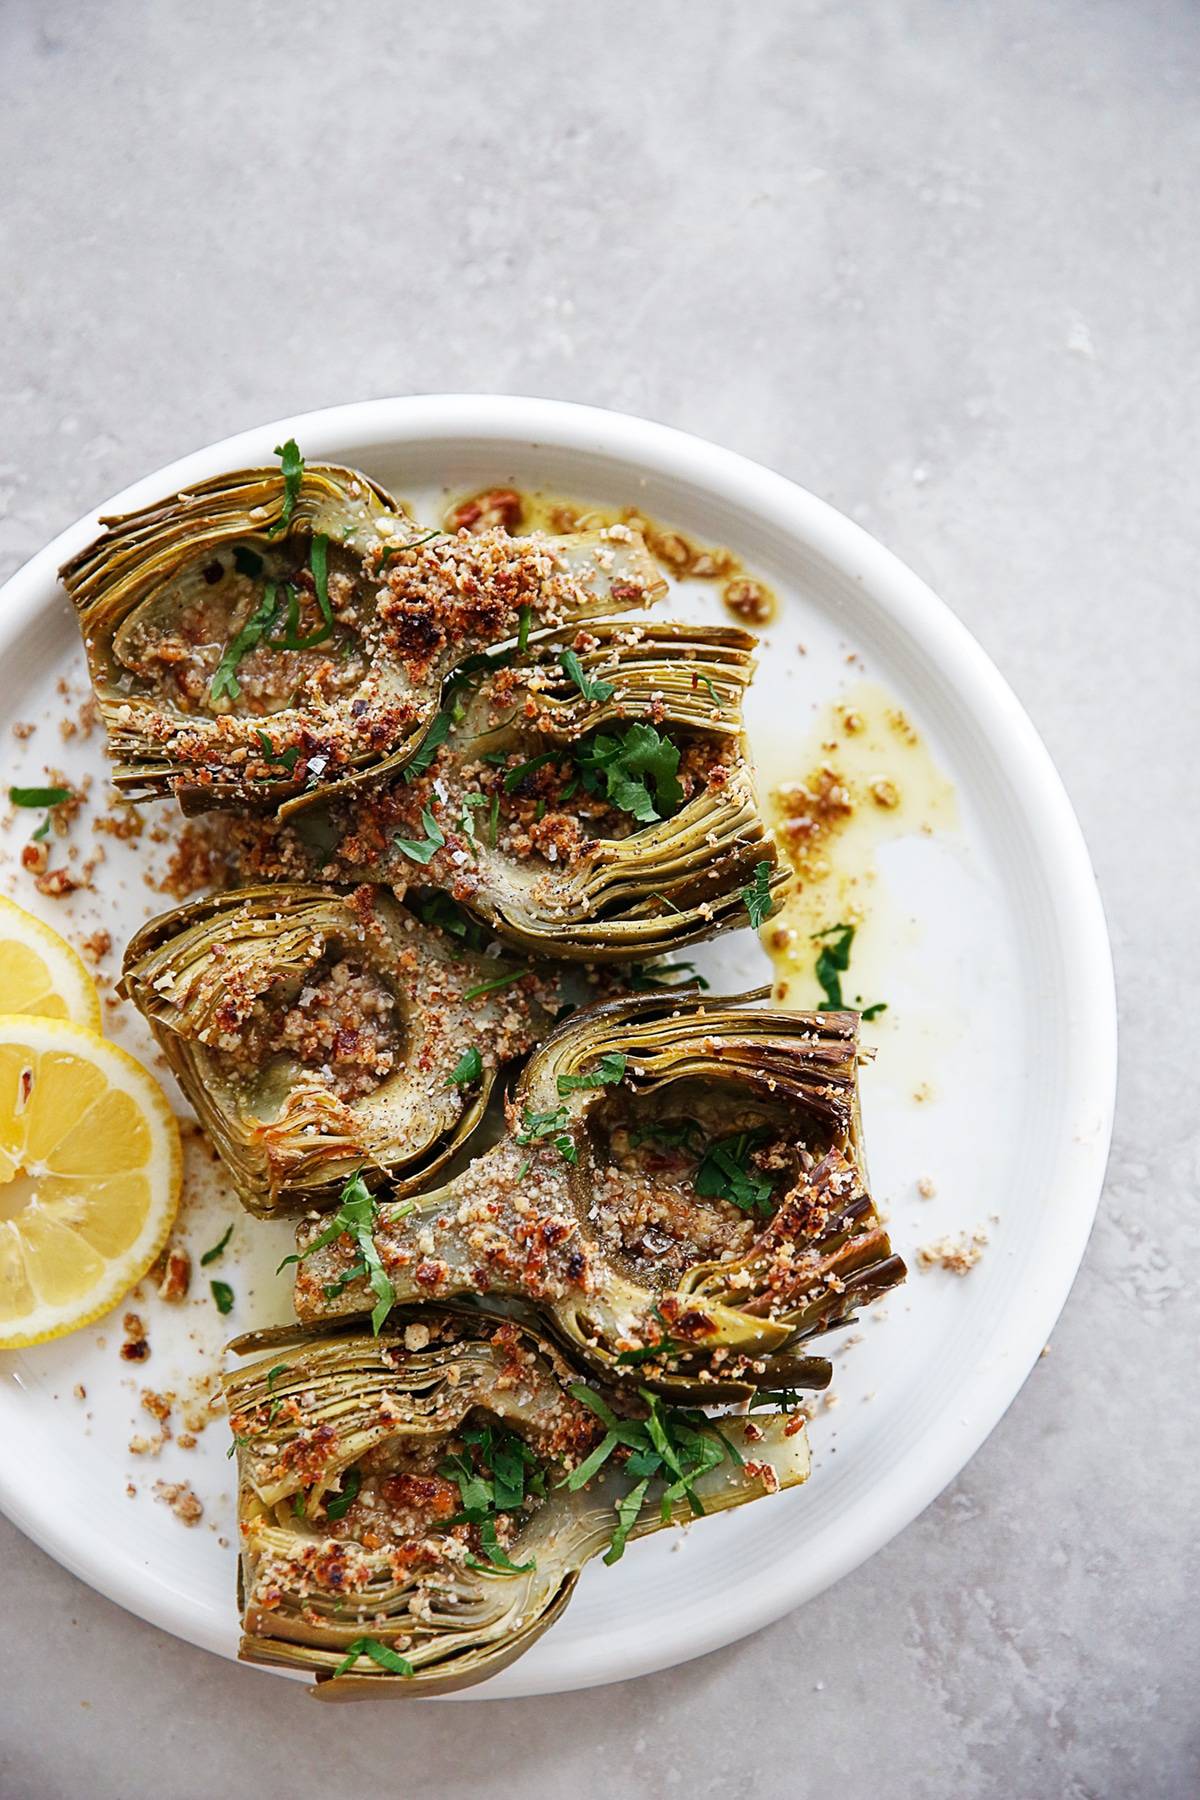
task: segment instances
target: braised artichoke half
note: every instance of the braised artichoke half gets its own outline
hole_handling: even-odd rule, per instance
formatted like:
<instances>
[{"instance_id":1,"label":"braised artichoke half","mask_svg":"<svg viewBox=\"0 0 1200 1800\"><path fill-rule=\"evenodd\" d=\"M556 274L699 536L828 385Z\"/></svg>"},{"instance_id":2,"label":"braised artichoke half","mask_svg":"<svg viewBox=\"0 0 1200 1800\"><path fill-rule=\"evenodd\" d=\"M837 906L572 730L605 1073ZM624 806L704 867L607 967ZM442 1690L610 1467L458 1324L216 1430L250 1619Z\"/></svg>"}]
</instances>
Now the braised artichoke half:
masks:
<instances>
[{"instance_id":1,"label":"braised artichoke half","mask_svg":"<svg viewBox=\"0 0 1200 1800\"><path fill-rule=\"evenodd\" d=\"M467 1294L520 1295L570 1349L607 1372L634 1369L666 1390L702 1394L714 1385L825 1386L831 1373L824 1359L799 1357L797 1346L841 1323L905 1276L863 1183L857 1091L857 1014L846 1012L807 1014L752 1009L747 998L703 1000L694 995L647 995L605 1002L573 1015L532 1055L509 1104L509 1135L438 1190L327 1226L301 1225L294 1304L305 1322L360 1314L374 1303L377 1323L392 1302ZM360 1273L365 1260L378 1273L370 1284Z\"/></svg>"},{"instance_id":2,"label":"braised artichoke half","mask_svg":"<svg viewBox=\"0 0 1200 1800\"><path fill-rule=\"evenodd\" d=\"M232 828L242 866L256 877L386 881L400 892L416 881L445 889L504 939L534 953L602 959L635 959L688 944L770 912L774 892L788 880L759 814L742 728L742 698L754 670L754 638L738 629L609 622L555 634L464 668L423 744L400 777L285 826L253 820Z\"/></svg>"},{"instance_id":3,"label":"braised artichoke half","mask_svg":"<svg viewBox=\"0 0 1200 1800\"><path fill-rule=\"evenodd\" d=\"M280 469L251 469L220 476L135 513L105 520L104 534L62 568L61 577L78 610L92 679L116 765L114 784L132 799L174 792L187 812L232 805L295 811L326 790L403 765L438 708L443 681L463 659L517 633L644 604L667 587L640 539L625 526L559 537L512 537L502 529L456 536L421 530L380 486L355 470L305 463L289 442Z\"/></svg>"},{"instance_id":4,"label":"braised artichoke half","mask_svg":"<svg viewBox=\"0 0 1200 1800\"><path fill-rule=\"evenodd\" d=\"M590 1388L548 1344L518 1327L432 1311L380 1336L272 1334L232 1346L265 1352L224 1382L238 1459L243 1659L311 1674L320 1698L440 1694L476 1684L514 1661L563 1613L585 1563L598 1555L615 1562L628 1540L703 1513L720 1511L805 1481L810 1463L802 1414L779 1411L719 1420L665 1404L651 1393Z\"/></svg>"},{"instance_id":5,"label":"braised artichoke half","mask_svg":"<svg viewBox=\"0 0 1200 1800\"><path fill-rule=\"evenodd\" d=\"M417 920L384 890L278 886L236 890L181 907L150 922L132 939L125 956L123 991L143 1014L249 1211L261 1214L331 1204L358 1169L370 1186L386 1180L393 1195L429 1181L480 1123L499 1068L545 1035L563 997L553 964L536 974L473 950L450 931Z\"/></svg>"}]
</instances>

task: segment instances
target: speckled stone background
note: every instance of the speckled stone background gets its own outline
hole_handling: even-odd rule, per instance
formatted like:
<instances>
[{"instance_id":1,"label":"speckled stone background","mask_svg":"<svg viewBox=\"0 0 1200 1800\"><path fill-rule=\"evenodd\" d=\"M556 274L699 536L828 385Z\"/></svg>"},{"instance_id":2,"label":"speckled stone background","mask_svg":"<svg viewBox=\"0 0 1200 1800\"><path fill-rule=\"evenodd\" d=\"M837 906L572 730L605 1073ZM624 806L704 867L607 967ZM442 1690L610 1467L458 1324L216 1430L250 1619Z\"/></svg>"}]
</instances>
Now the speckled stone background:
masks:
<instances>
[{"instance_id":1,"label":"speckled stone background","mask_svg":"<svg viewBox=\"0 0 1200 1800\"><path fill-rule=\"evenodd\" d=\"M0 563L4 574L94 501L177 454L264 418L356 397L424 390L524 391L621 407L695 430L781 469L858 518L935 585L990 650L1040 725L1079 809L1109 909L1123 1002L1123 1078L1111 1173L1091 1248L1051 1350L990 1442L940 1500L880 1556L804 1610L729 1651L625 1687L516 1704L333 1711L155 1632L82 1587L0 1520L0 1792L5 1800L325 1794L472 1796L829 1795L890 1800L1047 1800L1197 1794L1200 1613L1196 1605L1197 927L1194 789L1197 745L1197 329L1198 15L1182 0L963 3L959 0L608 0L608 4L223 0L8 0L0 13L3 292Z\"/></svg>"}]
</instances>

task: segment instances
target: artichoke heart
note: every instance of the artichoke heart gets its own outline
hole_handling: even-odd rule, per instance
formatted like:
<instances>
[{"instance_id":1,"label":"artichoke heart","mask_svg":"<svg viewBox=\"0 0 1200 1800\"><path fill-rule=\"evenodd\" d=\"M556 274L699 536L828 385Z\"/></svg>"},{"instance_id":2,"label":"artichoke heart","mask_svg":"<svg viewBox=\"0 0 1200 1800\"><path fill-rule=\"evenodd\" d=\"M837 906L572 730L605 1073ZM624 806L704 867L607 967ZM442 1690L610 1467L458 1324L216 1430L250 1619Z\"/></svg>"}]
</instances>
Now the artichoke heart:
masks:
<instances>
[{"instance_id":1,"label":"artichoke heart","mask_svg":"<svg viewBox=\"0 0 1200 1800\"><path fill-rule=\"evenodd\" d=\"M667 589L640 538L625 525L559 537L512 537L500 527L473 535L421 530L381 487L353 469L303 462L292 443L293 465L225 474L133 514L107 519L103 535L63 567L61 577L76 606L119 789L132 799L174 793L189 813L230 806L295 812L326 791L404 766L438 709L443 682L460 662L513 635L648 603Z\"/></svg>"},{"instance_id":2,"label":"artichoke heart","mask_svg":"<svg viewBox=\"0 0 1200 1800\"><path fill-rule=\"evenodd\" d=\"M423 1309L380 1334L277 1332L233 1344L256 1359L223 1380L238 1459L244 1660L309 1673L322 1699L444 1693L477 1684L515 1660L561 1615L588 1560L617 1561L629 1539L797 1485L809 1475L809 1456L802 1413L782 1411L713 1420L701 1412L665 1404L647 1390L594 1388L549 1344L524 1328L455 1310Z\"/></svg>"},{"instance_id":3,"label":"artichoke heart","mask_svg":"<svg viewBox=\"0 0 1200 1800\"><path fill-rule=\"evenodd\" d=\"M735 628L607 622L545 635L524 648L478 659L455 677L434 727L402 776L287 824L251 819L230 827L235 857L247 879L309 878L384 881L400 892L415 881L447 889L498 935L528 953L600 960L644 958L703 939L747 921L746 891L757 886L765 903L788 879L760 817L743 733L742 700L754 669L754 638Z\"/></svg>"},{"instance_id":4,"label":"artichoke heart","mask_svg":"<svg viewBox=\"0 0 1200 1800\"><path fill-rule=\"evenodd\" d=\"M831 1370L823 1358L798 1356L796 1347L841 1323L905 1276L865 1188L857 1091L858 1016L850 1012L794 1013L753 1008L757 996L704 1000L694 993L617 998L576 1013L533 1052L508 1107L508 1135L443 1187L400 1205L376 1204L367 1240L397 1302L472 1294L512 1296L535 1311L570 1349L607 1372L632 1371L664 1391L703 1394L719 1384L825 1386ZM363 1236L301 1226L294 1303L305 1322L364 1313L380 1295L357 1273Z\"/></svg>"},{"instance_id":5,"label":"artichoke heart","mask_svg":"<svg viewBox=\"0 0 1200 1800\"><path fill-rule=\"evenodd\" d=\"M468 948L449 931L417 920L384 890L281 886L236 890L189 904L148 923L127 949L122 989L145 1017L248 1209L259 1214L330 1204L360 1168L369 1186L386 1180L393 1195L429 1180L481 1122L499 1068L544 1036L561 999L552 965L535 974Z\"/></svg>"}]
</instances>

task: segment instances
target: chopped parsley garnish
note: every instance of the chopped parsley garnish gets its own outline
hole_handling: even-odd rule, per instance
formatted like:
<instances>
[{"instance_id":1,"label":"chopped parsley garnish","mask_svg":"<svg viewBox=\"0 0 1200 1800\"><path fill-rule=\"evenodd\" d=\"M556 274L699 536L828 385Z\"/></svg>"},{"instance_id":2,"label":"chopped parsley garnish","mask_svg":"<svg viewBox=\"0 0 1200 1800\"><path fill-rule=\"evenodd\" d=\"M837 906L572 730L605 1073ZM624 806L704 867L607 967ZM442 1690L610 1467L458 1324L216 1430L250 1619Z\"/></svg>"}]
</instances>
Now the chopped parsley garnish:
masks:
<instances>
[{"instance_id":1,"label":"chopped parsley garnish","mask_svg":"<svg viewBox=\"0 0 1200 1800\"><path fill-rule=\"evenodd\" d=\"M11 803L20 807L34 808L51 807L72 798L72 789L58 786L36 787L25 787L9 786L9 798Z\"/></svg>"},{"instance_id":2,"label":"chopped parsley garnish","mask_svg":"<svg viewBox=\"0 0 1200 1800\"><path fill-rule=\"evenodd\" d=\"M770 1133L759 1130L741 1132L708 1145L694 1177L695 1192L702 1198L719 1198L727 1200L744 1213L769 1217L772 1211L774 1184L770 1177L752 1166L749 1152Z\"/></svg>"},{"instance_id":3,"label":"chopped parsley garnish","mask_svg":"<svg viewBox=\"0 0 1200 1800\"><path fill-rule=\"evenodd\" d=\"M770 886L771 863L765 860L756 863L753 882L742 889L742 896L753 929L760 929L775 909L772 902Z\"/></svg>"},{"instance_id":4,"label":"chopped parsley garnish","mask_svg":"<svg viewBox=\"0 0 1200 1800\"><path fill-rule=\"evenodd\" d=\"M708 692L718 711L722 710L722 698L720 692L714 683L709 677L697 674L694 678L696 685L703 686Z\"/></svg>"},{"instance_id":5,"label":"chopped parsley garnish","mask_svg":"<svg viewBox=\"0 0 1200 1800\"><path fill-rule=\"evenodd\" d=\"M298 1263L345 1234L353 1240L362 1257L362 1268L355 1270L353 1280L361 1273L367 1276L377 1301L371 1315L372 1331L377 1335L395 1303L395 1291L381 1261L372 1235L377 1218L378 1204L363 1180L360 1170L347 1182L340 1196L339 1205L330 1222L304 1251L284 1258L276 1272L293 1263ZM413 1209L411 1202L392 1213L396 1218Z\"/></svg>"},{"instance_id":6,"label":"chopped parsley garnish","mask_svg":"<svg viewBox=\"0 0 1200 1800\"><path fill-rule=\"evenodd\" d=\"M401 553L402 551L419 547L444 535L438 528L428 532L423 536L400 543L387 545L383 551L380 560L380 569L384 569L390 558Z\"/></svg>"},{"instance_id":7,"label":"chopped parsley garnish","mask_svg":"<svg viewBox=\"0 0 1200 1800\"><path fill-rule=\"evenodd\" d=\"M202 1266L207 1266L214 1262L220 1257L230 1241L234 1227L232 1221L219 1241L202 1254L200 1261Z\"/></svg>"},{"instance_id":8,"label":"chopped parsley garnish","mask_svg":"<svg viewBox=\"0 0 1200 1800\"><path fill-rule=\"evenodd\" d=\"M343 1676L362 1656L366 1656L382 1668L392 1673L411 1678L414 1673L412 1664L388 1646L373 1638L365 1636L354 1640L349 1646L345 1657L333 1672L333 1679Z\"/></svg>"},{"instance_id":9,"label":"chopped parsley garnish","mask_svg":"<svg viewBox=\"0 0 1200 1800\"><path fill-rule=\"evenodd\" d=\"M413 908L423 923L436 927L462 942L465 948L482 952L492 940L487 928L467 914L446 893L436 892L416 901Z\"/></svg>"},{"instance_id":10,"label":"chopped parsley garnish","mask_svg":"<svg viewBox=\"0 0 1200 1800\"><path fill-rule=\"evenodd\" d=\"M235 571L254 580L262 578L265 565L261 556L246 546L239 544L233 548L233 560Z\"/></svg>"},{"instance_id":11,"label":"chopped parsley garnish","mask_svg":"<svg viewBox=\"0 0 1200 1800\"><path fill-rule=\"evenodd\" d=\"M816 978L823 991L824 997L819 1009L841 1009L844 1005L840 976L848 970L851 950L856 930L854 924L838 924L813 935L813 941L822 945L815 964Z\"/></svg>"},{"instance_id":12,"label":"chopped parsley garnish","mask_svg":"<svg viewBox=\"0 0 1200 1800\"><path fill-rule=\"evenodd\" d=\"M527 968L521 968L475 986L465 992L463 996L464 1001L469 1001L490 993L503 989L517 982L530 972Z\"/></svg>"},{"instance_id":13,"label":"chopped parsley garnish","mask_svg":"<svg viewBox=\"0 0 1200 1800\"><path fill-rule=\"evenodd\" d=\"M607 1052L601 1056L594 1070L587 1074L573 1075L558 1075L557 1080L557 1092L562 1096L574 1091L620 1084L624 1079L628 1059L624 1052Z\"/></svg>"},{"instance_id":14,"label":"chopped parsley garnish","mask_svg":"<svg viewBox=\"0 0 1200 1800\"><path fill-rule=\"evenodd\" d=\"M876 1002L864 1009L861 1014L862 1021L869 1022L888 1010L888 1004L884 1002Z\"/></svg>"},{"instance_id":15,"label":"chopped parsley garnish","mask_svg":"<svg viewBox=\"0 0 1200 1800\"><path fill-rule=\"evenodd\" d=\"M610 698L615 691L614 684L604 680L590 677L585 673L578 655L573 649L565 649L560 656L560 664L564 672L573 682L583 697L590 702L602 702Z\"/></svg>"},{"instance_id":16,"label":"chopped parsley garnish","mask_svg":"<svg viewBox=\"0 0 1200 1800\"><path fill-rule=\"evenodd\" d=\"M646 1420L619 1418L599 1394L579 1383L569 1389L572 1396L596 1415L606 1427L602 1441L563 1482L570 1492L585 1486L621 1445L631 1452L618 1472L634 1485L616 1502L617 1523L604 1562L611 1565L620 1558L645 1501L651 1482L659 1480L665 1484L661 1499L662 1522L669 1521L675 1504L684 1499L695 1516L706 1511L695 1486L701 1477L727 1459L741 1467L742 1459L735 1445L698 1410L670 1407L644 1387L638 1391L649 1410Z\"/></svg>"},{"instance_id":17,"label":"chopped parsley garnish","mask_svg":"<svg viewBox=\"0 0 1200 1800\"><path fill-rule=\"evenodd\" d=\"M271 1392L278 1377L289 1372L289 1365L279 1364L272 1367L266 1378L267 1391Z\"/></svg>"},{"instance_id":18,"label":"chopped parsley garnish","mask_svg":"<svg viewBox=\"0 0 1200 1800\"><path fill-rule=\"evenodd\" d=\"M683 790L676 776L681 756L677 747L648 723L641 721L631 724L620 736L599 732L591 743L575 753L584 785L592 794L604 793L610 803L646 824L673 813L683 800Z\"/></svg>"},{"instance_id":19,"label":"chopped parsley garnish","mask_svg":"<svg viewBox=\"0 0 1200 1800\"><path fill-rule=\"evenodd\" d=\"M426 866L438 850L444 846L446 841L444 833L434 817L430 808L426 805L422 812L422 822L425 832L424 840L408 840L397 835L393 837L394 844L409 859Z\"/></svg>"},{"instance_id":20,"label":"chopped parsley garnish","mask_svg":"<svg viewBox=\"0 0 1200 1800\"><path fill-rule=\"evenodd\" d=\"M578 1158L578 1148L572 1136L564 1128L570 1120L567 1108L561 1107L552 1110L538 1111L525 1107L522 1114L521 1128L516 1135L516 1142L523 1145L551 1141L565 1161L574 1164Z\"/></svg>"},{"instance_id":21,"label":"chopped parsley garnish","mask_svg":"<svg viewBox=\"0 0 1200 1800\"><path fill-rule=\"evenodd\" d=\"M281 535L289 528L299 494L305 464L295 439L291 437L284 445L275 447L275 453L281 460L282 473L284 478L284 503L280 518L268 530L266 534L269 538Z\"/></svg>"},{"instance_id":22,"label":"chopped parsley garnish","mask_svg":"<svg viewBox=\"0 0 1200 1800\"><path fill-rule=\"evenodd\" d=\"M358 1495L361 1485L361 1476L357 1468L351 1468L344 1474L340 1492L326 1503L325 1510L328 1517L336 1520L343 1518Z\"/></svg>"},{"instance_id":23,"label":"chopped parsley garnish","mask_svg":"<svg viewBox=\"0 0 1200 1800\"><path fill-rule=\"evenodd\" d=\"M220 1314L225 1315L230 1313L234 1304L234 1292L228 1284L219 1280L212 1280L210 1284L213 1299Z\"/></svg>"},{"instance_id":24,"label":"chopped parsley garnish","mask_svg":"<svg viewBox=\"0 0 1200 1800\"><path fill-rule=\"evenodd\" d=\"M300 754L299 747L292 746L282 751L276 750L272 740L265 731L258 729L256 733L261 745L264 760L281 766L288 774L292 774Z\"/></svg>"},{"instance_id":25,"label":"chopped parsley garnish","mask_svg":"<svg viewBox=\"0 0 1200 1800\"><path fill-rule=\"evenodd\" d=\"M474 816L474 810L488 805L487 797L482 794L468 794L463 796L460 818L461 827L471 846L471 854L475 855L476 834Z\"/></svg>"},{"instance_id":26,"label":"chopped parsley garnish","mask_svg":"<svg viewBox=\"0 0 1200 1800\"><path fill-rule=\"evenodd\" d=\"M658 991L678 987L695 986L703 990L709 989L710 983L697 969L694 961L683 960L675 962L656 962L631 965L629 971L629 985L635 991Z\"/></svg>"},{"instance_id":27,"label":"chopped parsley garnish","mask_svg":"<svg viewBox=\"0 0 1200 1800\"><path fill-rule=\"evenodd\" d=\"M530 1497L543 1497L546 1491L543 1467L530 1446L515 1432L491 1423L462 1432L462 1439L467 1448L439 1465L439 1475L458 1484L461 1509L449 1523L469 1523L478 1527L481 1548L490 1565L510 1573L526 1573L536 1566L534 1561L515 1565L498 1541L496 1526L500 1514L519 1511ZM473 1566L484 1566L469 1558Z\"/></svg>"},{"instance_id":28,"label":"chopped parsley garnish","mask_svg":"<svg viewBox=\"0 0 1200 1800\"><path fill-rule=\"evenodd\" d=\"M277 583L269 581L265 584L262 596L245 623L226 646L210 683L209 698L214 702L227 697L235 700L240 696L241 688L236 676L236 671L241 661L262 639L274 621L277 610Z\"/></svg>"},{"instance_id":29,"label":"chopped parsley garnish","mask_svg":"<svg viewBox=\"0 0 1200 1800\"><path fill-rule=\"evenodd\" d=\"M410 783L429 769L440 746L446 741L452 727L452 717L448 711L442 710L436 714L412 759L402 771L404 782Z\"/></svg>"},{"instance_id":30,"label":"chopped parsley garnish","mask_svg":"<svg viewBox=\"0 0 1200 1800\"><path fill-rule=\"evenodd\" d=\"M530 606L524 605L519 608L518 620L517 650L523 654L527 649L532 621L532 610Z\"/></svg>"},{"instance_id":31,"label":"chopped parsley garnish","mask_svg":"<svg viewBox=\"0 0 1200 1800\"><path fill-rule=\"evenodd\" d=\"M366 1260L360 1260L341 1273L334 1281L323 1284L322 1293L327 1300L337 1299L346 1289L368 1274Z\"/></svg>"},{"instance_id":32,"label":"chopped parsley garnish","mask_svg":"<svg viewBox=\"0 0 1200 1800\"><path fill-rule=\"evenodd\" d=\"M462 1056L446 1081L446 1086L461 1087L471 1085L481 1078L483 1071L483 1065L481 1053L477 1047L471 1046Z\"/></svg>"}]
</instances>

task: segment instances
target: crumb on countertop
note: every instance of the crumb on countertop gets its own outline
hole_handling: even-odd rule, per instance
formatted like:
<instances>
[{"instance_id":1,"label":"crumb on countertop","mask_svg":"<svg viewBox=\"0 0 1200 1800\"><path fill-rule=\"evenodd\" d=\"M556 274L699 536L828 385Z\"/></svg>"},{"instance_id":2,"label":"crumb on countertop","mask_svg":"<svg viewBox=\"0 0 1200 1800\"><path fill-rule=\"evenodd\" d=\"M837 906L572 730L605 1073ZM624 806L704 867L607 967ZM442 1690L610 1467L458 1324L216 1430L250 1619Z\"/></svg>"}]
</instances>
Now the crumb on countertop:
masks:
<instances>
[{"instance_id":1,"label":"crumb on countertop","mask_svg":"<svg viewBox=\"0 0 1200 1800\"><path fill-rule=\"evenodd\" d=\"M923 1175L918 1180L916 1184L918 1195L925 1200L932 1199L936 1194L937 1190L934 1181L927 1175Z\"/></svg>"}]
</instances>

